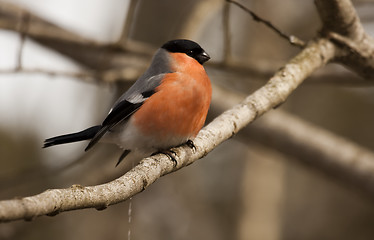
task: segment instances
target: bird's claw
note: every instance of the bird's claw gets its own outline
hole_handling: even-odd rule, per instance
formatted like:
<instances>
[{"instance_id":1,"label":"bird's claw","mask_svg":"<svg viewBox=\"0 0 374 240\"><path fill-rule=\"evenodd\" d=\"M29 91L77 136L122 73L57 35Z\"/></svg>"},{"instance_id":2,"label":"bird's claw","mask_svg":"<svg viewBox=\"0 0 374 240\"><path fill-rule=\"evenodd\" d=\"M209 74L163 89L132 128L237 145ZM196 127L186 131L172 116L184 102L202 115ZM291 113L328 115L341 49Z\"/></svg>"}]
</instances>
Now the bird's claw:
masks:
<instances>
[{"instance_id":1,"label":"bird's claw","mask_svg":"<svg viewBox=\"0 0 374 240\"><path fill-rule=\"evenodd\" d=\"M164 150L156 152L151 155L152 156L162 153L162 154L166 155L172 160L174 167L176 167L178 163L174 156L172 155L176 155L176 152L172 150Z\"/></svg>"},{"instance_id":2,"label":"bird's claw","mask_svg":"<svg viewBox=\"0 0 374 240\"><path fill-rule=\"evenodd\" d=\"M193 141L192 140L188 140L186 143L186 145L195 151L196 151L196 146L195 146Z\"/></svg>"}]
</instances>

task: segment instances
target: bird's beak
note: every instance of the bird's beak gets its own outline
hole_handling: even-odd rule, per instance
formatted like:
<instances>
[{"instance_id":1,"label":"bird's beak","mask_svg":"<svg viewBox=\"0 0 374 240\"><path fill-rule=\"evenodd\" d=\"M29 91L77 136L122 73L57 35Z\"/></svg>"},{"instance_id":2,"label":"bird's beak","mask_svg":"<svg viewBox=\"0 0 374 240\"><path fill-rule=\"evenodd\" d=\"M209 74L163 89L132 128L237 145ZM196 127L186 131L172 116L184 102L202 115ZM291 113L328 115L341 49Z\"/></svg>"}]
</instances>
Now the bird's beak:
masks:
<instances>
[{"instance_id":1,"label":"bird's beak","mask_svg":"<svg viewBox=\"0 0 374 240\"><path fill-rule=\"evenodd\" d=\"M199 55L198 59L199 63L203 64L204 63L210 59L210 58L209 54L204 51Z\"/></svg>"}]
</instances>

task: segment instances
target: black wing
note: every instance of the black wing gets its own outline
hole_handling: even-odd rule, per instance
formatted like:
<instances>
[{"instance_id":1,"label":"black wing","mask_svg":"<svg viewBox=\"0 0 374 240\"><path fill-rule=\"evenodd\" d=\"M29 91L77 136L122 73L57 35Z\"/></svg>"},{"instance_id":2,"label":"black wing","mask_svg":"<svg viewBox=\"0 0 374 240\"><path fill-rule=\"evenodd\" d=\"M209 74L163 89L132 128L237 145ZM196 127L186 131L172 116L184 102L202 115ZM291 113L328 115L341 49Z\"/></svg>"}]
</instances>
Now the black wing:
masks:
<instances>
[{"instance_id":1,"label":"black wing","mask_svg":"<svg viewBox=\"0 0 374 240\"><path fill-rule=\"evenodd\" d=\"M161 81L165 74L161 74L147 78L145 74L135 82L136 83L126 92L118 99L114 106L110 111L108 115L103 122L100 129L91 140L85 150L86 151L88 150L98 142L104 134L113 128L120 123L127 120L133 114L141 107L145 100L155 93L156 87L160 85Z\"/></svg>"},{"instance_id":2,"label":"black wing","mask_svg":"<svg viewBox=\"0 0 374 240\"><path fill-rule=\"evenodd\" d=\"M124 100L116 105L105 119L101 127L101 128L90 141L88 145L85 149L86 152L88 150L97 143L105 133L121 122L127 119L138 109L139 109L143 102L134 104Z\"/></svg>"}]
</instances>

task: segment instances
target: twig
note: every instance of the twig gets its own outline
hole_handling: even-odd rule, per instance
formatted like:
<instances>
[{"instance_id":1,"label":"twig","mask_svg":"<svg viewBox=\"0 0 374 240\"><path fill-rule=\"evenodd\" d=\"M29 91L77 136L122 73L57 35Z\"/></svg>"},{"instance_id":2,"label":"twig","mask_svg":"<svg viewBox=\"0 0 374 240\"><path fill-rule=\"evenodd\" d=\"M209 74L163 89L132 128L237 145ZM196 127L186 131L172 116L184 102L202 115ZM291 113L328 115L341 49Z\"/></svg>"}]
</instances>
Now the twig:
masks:
<instances>
[{"instance_id":1,"label":"twig","mask_svg":"<svg viewBox=\"0 0 374 240\"><path fill-rule=\"evenodd\" d=\"M223 49L224 54L223 63L225 64L229 64L227 63L231 62L231 44L230 25L230 4L225 4L223 10L223 19L222 17L223 25L223 33L224 51Z\"/></svg>"},{"instance_id":2,"label":"twig","mask_svg":"<svg viewBox=\"0 0 374 240\"><path fill-rule=\"evenodd\" d=\"M87 82L96 83L100 82L105 83L112 83L122 81L128 81L130 82L135 81L140 74L140 69L136 70L127 68L118 69L102 71L97 71L81 70L78 72L59 71L43 69L35 68L31 69L25 68L19 69L0 69L0 74L13 74L17 73L30 74L43 74L48 75L52 77L58 76L63 77L67 77L76 78Z\"/></svg>"},{"instance_id":3,"label":"twig","mask_svg":"<svg viewBox=\"0 0 374 240\"><path fill-rule=\"evenodd\" d=\"M84 81L91 82L99 75L98 73L85 71L75 72L59 71L43 69L35 68L31 69L25 68L16 68L14 69L0 69L0 74L13 74L17 73L30 74L43 74L48 75L52 77L56 76L67 77L78 78Z\"/></svg>"},{"instance_id":4,"label":"twig","mask_svg":"<svg viewBox=\"0 0 374 240\"><path fill-rule=\"evenodd\" d=\"M293 35L290 35L290 36L284 33L272 24L271 22L264 19L259 16L251 10L246 7L243 5L233 0L225 0L228 2L234 4L246 12L250 14L255 21L260 22L264 24L274 31L280 36L285 39L292 45L302 48L305 47L306 43L300 39Z\"/></svg>"},{"instance_id":5,"label":"twig","mask_svg":"<svg viewBox=\"0 0 374 240\"><path fill-rule=\"evenodd\" d=\"M25 12L22 17L22 19L20 22L19 33L20 31L20 45L18 51L17 59L16 70L18 70L22 69L22 57L24 44L26 37L27 32L28 30L30 17L28 13L26 12Z\"/></svg>"}]
</instances>

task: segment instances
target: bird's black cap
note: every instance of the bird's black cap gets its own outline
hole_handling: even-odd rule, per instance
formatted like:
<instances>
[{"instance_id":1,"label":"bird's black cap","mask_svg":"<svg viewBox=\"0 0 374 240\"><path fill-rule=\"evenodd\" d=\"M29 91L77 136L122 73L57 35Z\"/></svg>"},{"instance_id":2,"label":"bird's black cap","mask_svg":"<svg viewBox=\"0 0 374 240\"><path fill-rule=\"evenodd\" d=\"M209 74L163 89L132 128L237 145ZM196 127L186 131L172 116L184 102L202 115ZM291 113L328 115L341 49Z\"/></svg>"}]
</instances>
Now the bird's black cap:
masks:
<instances>
[{"instance_id":1,"label":"bird's black cap","mask_svg":"<svg viewBox=\"0 0 374 240\"><path fill-rule=\"evenodd\" d=\"M177 53L184 53L191 57L195 59L201 64L202 64L210 59L210 57L200 46L200 45L193 41L185 39L178 39L174 40L171 40L164 44L161 48L162 48L170 52Z\"/></svg>"}]
</instances>

